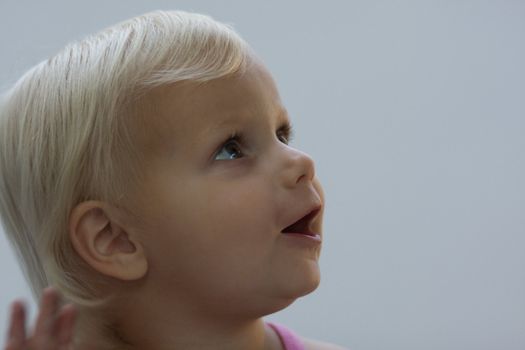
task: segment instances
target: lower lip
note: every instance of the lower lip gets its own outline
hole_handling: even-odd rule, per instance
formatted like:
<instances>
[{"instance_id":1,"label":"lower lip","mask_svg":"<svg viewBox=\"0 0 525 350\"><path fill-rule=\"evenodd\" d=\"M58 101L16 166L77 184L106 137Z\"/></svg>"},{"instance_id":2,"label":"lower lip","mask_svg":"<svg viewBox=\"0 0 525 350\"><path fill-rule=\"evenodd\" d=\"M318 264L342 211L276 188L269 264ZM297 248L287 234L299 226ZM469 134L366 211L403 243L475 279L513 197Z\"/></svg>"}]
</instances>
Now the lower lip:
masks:
<instances>
[{"instance_id":1,"label":"lower lip","mask_svg":"<svg viewBox=\"0 0 525 350\"><path fill-rule=\"evenodd\" d=\"M322 241L320 234L310 235L298 233L282 233L286 236L288 236L292 238L300 239L316 244L320 244Z\"/></svg>"}]
</instances>

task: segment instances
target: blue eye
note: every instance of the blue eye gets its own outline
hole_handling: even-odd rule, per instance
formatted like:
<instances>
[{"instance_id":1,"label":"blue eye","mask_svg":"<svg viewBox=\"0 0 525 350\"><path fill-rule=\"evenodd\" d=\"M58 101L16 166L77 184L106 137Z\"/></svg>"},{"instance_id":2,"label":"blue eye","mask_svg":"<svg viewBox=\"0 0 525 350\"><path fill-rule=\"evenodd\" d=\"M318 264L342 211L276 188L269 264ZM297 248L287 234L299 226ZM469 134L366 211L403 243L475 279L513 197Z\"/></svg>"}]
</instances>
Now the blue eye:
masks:
<instances>
[{"instance_id":1,"label":"blue eye","mask_svg":"<svg viewBox=\"0 0 525 350\"><path fill-rule=\"evenodd\" d=\"M278 140L287 145L292 141L294 134L293 128L290 122L284 122L277 131Z\"/></svg>"},{"instance_id":2,"label":"blue eye","mask_svg":"<svg viewBox=\"0 0 525 350\"><path fill-rule=\"evenodd\" d=\"M287 145L288 145L291 140L291 137L289 135L279 132L277 135L277 137L279 140L281 142Z\"/></svg>"},{"instance_id":3,"label":"blue eye","mask_svg":"<svg viewBox=\"0 0 525 350\"><path fill-rule=\"evenodd\" d=\"M243 154L240 147L239 142L239 137L234 135L234 136L230 137L227 142L223 145L215 157L215 160L230 160L237 159L243 157Z\"/></svg>"}]
</instances>

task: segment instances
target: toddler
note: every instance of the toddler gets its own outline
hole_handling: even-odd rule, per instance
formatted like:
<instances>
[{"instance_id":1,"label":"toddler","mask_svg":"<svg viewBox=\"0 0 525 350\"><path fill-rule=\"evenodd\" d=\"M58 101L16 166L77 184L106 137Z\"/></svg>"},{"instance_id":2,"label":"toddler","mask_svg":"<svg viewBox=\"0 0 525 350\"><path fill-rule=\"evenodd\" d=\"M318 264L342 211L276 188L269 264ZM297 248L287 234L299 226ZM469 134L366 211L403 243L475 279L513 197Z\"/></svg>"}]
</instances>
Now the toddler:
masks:
<instances>
[{"instance_id":1,"label":"toddler","mask_svg":"<svg viewBox=\"0 0 525 350\"><path fill-rule=\"evenodd\" d=\"M6 348L10 350L29 349L250 349L342 349L337 346L303 338L284 326L264 321L262 317L276 312L316 289L320 281L319 260L324 199L311 157L289 146L293 129L272 77L253 51L231 28L206 16L179 11L167 12L157 11L125 21L77 43L72 43L55 56L29 70L2 99L0 113L0 210L3 226L18 255L35 297L42 300L34 331L26 336L24 309L20 302L14 302ZM66 302L59 301L58 291Z\"/></svg>"}]
</instances>

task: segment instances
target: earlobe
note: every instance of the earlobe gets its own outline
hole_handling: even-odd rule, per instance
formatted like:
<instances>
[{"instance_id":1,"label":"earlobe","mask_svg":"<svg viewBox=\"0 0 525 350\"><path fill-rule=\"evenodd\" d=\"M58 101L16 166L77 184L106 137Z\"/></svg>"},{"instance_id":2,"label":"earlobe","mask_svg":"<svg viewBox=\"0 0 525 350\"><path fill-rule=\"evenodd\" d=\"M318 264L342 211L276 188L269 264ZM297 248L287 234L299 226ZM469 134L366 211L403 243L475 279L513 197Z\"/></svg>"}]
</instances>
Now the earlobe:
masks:
<instances>
[{"instance_id":1,"label":"earlobe","mask_svg":"<svg viewBox=\"0 0 525 350\"><path fill-rule=\"evenodd\" d=\"M69 233L73 247L86 263L102 274L122 280L136 280L141 278L146 274L148 266L142 243L122 226L116 215L117 209L105 203L97 201L88 201L81 203L74 208L70 216L69 227Z\"/></svg>"}]
</instances>

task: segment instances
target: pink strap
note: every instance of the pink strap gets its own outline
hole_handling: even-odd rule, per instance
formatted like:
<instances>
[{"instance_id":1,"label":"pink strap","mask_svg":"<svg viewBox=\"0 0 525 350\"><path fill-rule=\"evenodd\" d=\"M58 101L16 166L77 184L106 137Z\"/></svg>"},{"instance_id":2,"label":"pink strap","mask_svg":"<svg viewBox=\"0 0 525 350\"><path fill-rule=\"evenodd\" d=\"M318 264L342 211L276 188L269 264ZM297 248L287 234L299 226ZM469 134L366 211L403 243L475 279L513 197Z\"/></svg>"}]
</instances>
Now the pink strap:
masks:
<instances>
[{"instance_id":1,"label":"pink strap","mask_svg":"<svg viewBox=\"0 0 525 350\"><path fill-rule=\"evenodd\" d=\"M285 350L304 350L306 349L304 345L301 340L294 332L282 325L269 322L265 322L276 332L280 338L284 346Z\"/></svg>"}]
</instances>

